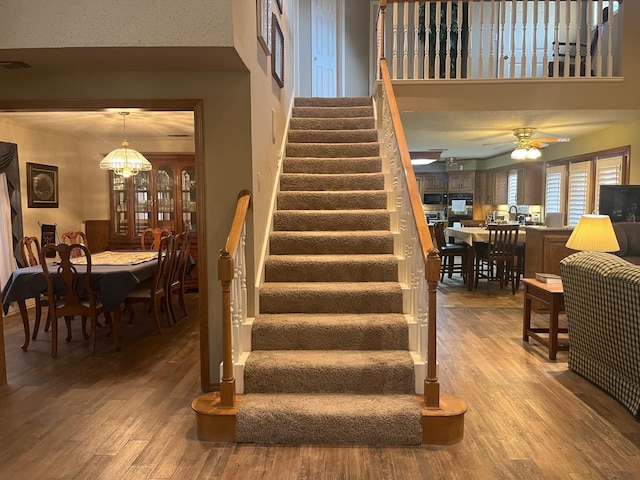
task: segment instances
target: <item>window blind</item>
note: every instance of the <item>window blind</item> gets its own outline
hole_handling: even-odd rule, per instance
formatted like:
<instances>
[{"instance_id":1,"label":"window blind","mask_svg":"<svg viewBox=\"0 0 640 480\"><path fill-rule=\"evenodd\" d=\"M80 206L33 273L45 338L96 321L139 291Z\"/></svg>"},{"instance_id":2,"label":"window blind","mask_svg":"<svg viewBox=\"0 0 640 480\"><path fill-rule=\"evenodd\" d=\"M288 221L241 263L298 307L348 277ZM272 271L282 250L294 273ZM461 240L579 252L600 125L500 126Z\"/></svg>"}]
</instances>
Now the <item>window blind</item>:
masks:
<instances>
[{"instance_id":1,"label":"window blind","mask_svg":"<svg viewBox=\"0 0 640 480\"><path fill-rule=\"evenodd\" d=\"M508 171L508 180L507 201L508 205L517 205L518 201L517 197L518 181L518 171L515 169L513 169Z\"/></svg>"},{"instance_id":2,"label":"window blind","mask_svg":"<svg viewBox=\"0 0 640 480\"><path fill-rule=\"evenodd\" d=\"M596 183L595 196L595 208L599 209L600 185L620 185L622 182L622 167L623 157L620 156L601 159L599 157L596 161L596 174L595 179Z\"/></svg>"},{"instance_id":3,"label":"window blind","mask_svg":"<svg viewBox=\"0 0 640 480\"><path fill-rule=\"evenodd\" d=\"M586 162L572 163L569 167L568 185L567 218L567 224L574 227L578 222L581 216L588 213L588 198L590 175L590 171L591 161Z\"/></svg>"},{"instance_id":4,"label":"window blind","mask_svg":"<svg viewBox=\"0 0 640 480\"><path fill-rule=\"evenodd\" d=\"M563 187L564 167L562 166L558 166L554 167L550 167L546 169L545 190L545 213L558 213L562 212Z\"/></svg>"}]
</instances>

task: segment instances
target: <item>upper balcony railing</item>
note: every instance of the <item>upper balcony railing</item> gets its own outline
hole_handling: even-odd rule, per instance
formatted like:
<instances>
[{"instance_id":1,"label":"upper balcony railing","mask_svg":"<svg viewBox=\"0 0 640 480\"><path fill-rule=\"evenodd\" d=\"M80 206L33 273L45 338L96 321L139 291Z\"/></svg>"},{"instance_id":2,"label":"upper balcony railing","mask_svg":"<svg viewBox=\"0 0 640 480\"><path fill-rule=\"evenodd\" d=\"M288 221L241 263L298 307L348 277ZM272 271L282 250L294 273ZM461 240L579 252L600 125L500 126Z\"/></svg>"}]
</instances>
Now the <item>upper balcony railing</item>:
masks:
<instances>
[{"instance_id":1,"label":"upper balcony railing","mask_svg":"<svg viewBox=\"0 0 640 480\"><path fill-rule=\"evenodd\" d=\"M608 0L465 0L409 1L381 0L378 24L378 44L379 56L384 56L390 65L392 79L419 80L480 79L595 78L614 77L619 70L616 54L622 44L622 23L618 16L618 1ZM384 53L379 49L384 43Z\"/></svg>"}]
</instances>

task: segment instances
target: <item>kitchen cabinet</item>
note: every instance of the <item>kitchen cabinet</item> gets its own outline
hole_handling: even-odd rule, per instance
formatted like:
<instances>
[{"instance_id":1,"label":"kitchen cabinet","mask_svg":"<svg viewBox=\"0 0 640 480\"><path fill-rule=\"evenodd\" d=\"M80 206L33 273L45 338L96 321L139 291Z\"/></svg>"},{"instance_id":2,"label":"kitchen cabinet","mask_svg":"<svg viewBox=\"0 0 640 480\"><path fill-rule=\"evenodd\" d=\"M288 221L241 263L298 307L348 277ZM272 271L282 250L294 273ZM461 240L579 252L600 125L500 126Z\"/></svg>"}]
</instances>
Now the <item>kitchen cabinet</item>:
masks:
<instances>
[{"instance_id":1,"label":"kitchen cabinet","mask_svg":"<svg viewBox=\"0 0 640 480\"><path fill-rule=\"evenodd\" d=\"M528 164L518 168L517 205L542 205L543 166L541 162L536 164Z\"/></svg>"},{"instance_id":2,"label":"kitchen cabinet","mask_svg":"<svg viewBox=\"0 0 640 480\"><path fill-rule=\"evenodd\" d=\"M498 205L502 205L507 204L508 194L508 171L506 170L495 172L495 178L494 176L495 184L494 191L493 204Z\"/></svg>"},{"instance_id":3,"label":"kitchen cabinet","mask_svg":"<svg viewBox=\"0 0 640 480\"><path fill-rule=\"evenodd\" d=\"M165 154L161 155L145 155L152 165L152 170L127 178L110 173L110 197L111 237L109 241L109 249L140 249L140 237L145 228L160 228L176 233L186 231L190 233L191 243L191 255L196 262L196 266L192 271L191 277L185 281L187 288L197 288L197 249L196 182L195 159L193 154Z\"/></svg>"},{"instance_id":4,"label":"kitchen cabinet","mask_svg":"<svg viewBox=\"0 0 640 480\"><path fill-rule=\"evenodd\" d=\"M449 173L448 177L449 185L448 191L458 193L473 193L475 185L475 177L474 172L466 172L462 173Z\"/></svg>"},{"instance_id":5,"label":"kitchen cabinet","mask_svg":"<svg viewBox=\"0 0 640 480\"><path fill-rule=\"evenodd\" d=\"M429 173L419 175L420 179L421 193L447 193L447 173Z\"/></svg>"}]
</instances>

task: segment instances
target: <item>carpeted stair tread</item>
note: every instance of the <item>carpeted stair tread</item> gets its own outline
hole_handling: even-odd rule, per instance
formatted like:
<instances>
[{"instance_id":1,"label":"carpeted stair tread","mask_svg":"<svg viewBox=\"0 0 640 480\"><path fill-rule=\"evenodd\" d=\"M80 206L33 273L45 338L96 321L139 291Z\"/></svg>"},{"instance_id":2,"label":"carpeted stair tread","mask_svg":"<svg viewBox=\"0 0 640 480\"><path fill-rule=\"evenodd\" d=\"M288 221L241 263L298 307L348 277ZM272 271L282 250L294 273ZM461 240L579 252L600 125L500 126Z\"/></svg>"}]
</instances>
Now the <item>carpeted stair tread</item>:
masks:
<instances>
[{"instance_id":1,"label":"carpeted stair tread","mask_svg":"<svg viewBox=\"0 0 640 480\"><path fill-rule=\"evenodd\" d=\"M343 158L339 157L331 158L301 157L285 157L283 164L283 173L329 174L371 173L381 173L382 161L380 157L357 157Z\"/></svg>"},{"instance_id":2,"label":"carpeted stair tread","mask_svg":"<svg viewBox=\"0 0 640 480\"><path fill-rule=\"evenodd\" d=\"M421 412L419 404L414 395L383 395L317 394L246 394L240 405L237 416L237 442L285 444L337 444L388 445L419 445L422 439Z\"/></svg>"},{"instance_id":3,"label":"carpeted stair tread","mask_svg":"<svg viewBox=\"0 0 640 480\"><path fill-rule=\"evenodd\" d=\"M372 106L372 97L296 97L294 100L294 107L341 107L364 106Z\"/></svg>"},{"instance_id":4,"label":"carpeted stair tread","mask_svg":"<svg viewBox=\"0 0 640 480\"><path fill-rule=\"evenodd\" d=\"M387 195L385 191L369 190L363 191L282 191L278 193L277 200L277 206L278 210L323 210L346 209L384 209L387 205Z\"/></svg>"},{"instance_id":5,"label":"carpeted stair tread","mask_svg":"<svg viewBox=\"0 0 640 480\"><path fill-rule=\"evenodd\" d=\"M267 282L262 285L259 293L260 307L260 313L402 313L403 309L402 294L402 289L399 283L395 282Z\"/></svg>"},{"instance_id":6,"label":"carpeted stair tread","mask_svg":"<svg viewBox=\"0 0 640 480\"><path fill-rule=\"evenodd\" d=\"M388 210L321 210L317 211L307 210L286 210L274 212L273 227L274 231L345 231L368 230L388 230L390 226L390 216Z\"/></svg>"},{"instance_id":7,"label":"carpeted stair tread","mask_svg":"<svg viewBox=\"0 0 640 480\"><path fill-rule=\"evenodd\" d=\"M379 142L360 142L358 143L287 143L286 150L286 156L291 157L349 157L378 156L380 152Z\"/></svg>"},{"instance_id":8,"label":"carpeted stair tread","mask_svg":"<svg viewBox=\"0 0 640 480\"><path fill-rule=\"evenodd\" d=\"M291 118L289 127L290 131L297 130L348 130L371 129L375 128L375 118L372 116L366 116L364 117L338 118Z\"/></svg>"},{"instance_id":9,"label":"carpeted stair tread","mask_svg":"<svg viewBox=\"0 0 640 480\"><path fill-rule=\"evenodd\" d=\"M374 113L372 106L361 106L339 107L302 107L294 106L292 110L292 118L350 118L373 117Z\"/></svg>"},{"instance_id":10,"label":"carpeted stair tread","mask_svg":"<svg viewBox=\"0 0 640 480\"><path fill-rule=\"evenodd\" d=\"M254 350L245 363L244 380L245 393L334 393L395 394L402 393L409 394L414 392L414 366L411 354L404 350Z\"/></svg>"},{"instance_id":11,"label":"carpeted stair tread","mask_svg":"<svg viewBox=\"0 0 640 480\"><path fill-rule=\"evenodd\" d=\"M393 255L271 255L265 261L265 282L272 282L391 282L398 281L398 259Z\"/></svg>"},{"instance_id":12,"label":"carpeted stair tread","mask_svg":"<svg viewBox=\"0 0 640 480\"><path fill-rule=\"evenodd\" d=\"M281 175L280 184L280 191L323 191L327 190L340 191L369 190L384 190L384 175L380 173L369 173L347 174L335 175L337 174L312 174L286 173Z\"/></svg>"},{"instance_id":13,"label":"carpeted stair tread","mask_svg":"<svg viewBox=\"0 0 640 480\"><path fill-rule=\"evenodd\" d=\"M404 350L408 349L408 333L407 322L403 314L298 314L268 314L260 315L254 320L251 332L252 338L252 348L256 350Z\"/></svg>"},{"instance_id":14,"label":"carpeted stair tread","mask_svg":"<svg viewBox=\"0 0 640 480\"><path fill-rule=\"evenodd\" d=\"M272 232L270 236L270 251L271 255L288 254L375 254L394 253L394 236L391 231L376 231L327 232L317 231L290 231Z\"/></svg>"},{"instance_id":15,"label":"carpeted stair tread","mask_svg":"<svg viewBox=\"0 0 640 480\"><path fill-rule=\"evenodd\" d=\"M288 136L288 142L295 143L355 143L378 142L377 130L373 129L343 130L337 130L290 130Z\"/></svg>"}]
</instances>

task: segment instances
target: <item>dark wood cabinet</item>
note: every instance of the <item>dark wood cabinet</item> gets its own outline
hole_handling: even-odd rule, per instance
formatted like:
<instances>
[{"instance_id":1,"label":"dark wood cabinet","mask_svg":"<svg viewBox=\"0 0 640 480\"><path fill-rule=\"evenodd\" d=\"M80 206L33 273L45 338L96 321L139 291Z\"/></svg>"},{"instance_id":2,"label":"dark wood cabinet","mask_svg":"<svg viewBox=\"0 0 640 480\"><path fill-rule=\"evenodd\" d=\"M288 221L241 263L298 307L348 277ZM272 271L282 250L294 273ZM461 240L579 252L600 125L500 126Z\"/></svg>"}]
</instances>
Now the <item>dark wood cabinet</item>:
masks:
<instances>
[{"instance_id":1,"label":"dark wood cabinet","mask_svg":"<svg viewBox=\"0 0 640 480\"><path fill-rule=\"evenodd\" d=\"M535 273L547 273L560 274L559 264L562 259L576 251L568 249L565 245L572 232L573 228L526 227L525 260L525 277L535 278Z\"/></svg>"},{"instance_id":2,"label":"dark wood cabinet","mask_svg":"<svg viewBox=\"0 0 640 480\"><path fill-rule=\"evenodd\" d=\"M195 158L193 154L163 154L159 155L145 155L152 165L152 171L140 172L132 177L126 178L110 173L110 197L111 236L109 242L109 250L141 249L140 239L142 232L147 228L161 228L176 233L189 231L191 240L191 254L196 262L196 266L186 284L188 288L197 288L197 252L196 183Z\"/></svg>"},{"instance_id":3,"label":"dark wood cabinet","mask_svg":"<svg viewBox=\"0 0 640 480\"><path fill-rule=\"evenodd\" d=\"M463 173L449 173L448 177L448 181L449 185L448 190L449 192L462 193L473 193L475 189L475 177L474 172L467 172Z\"/></svg>"},{"instance_id":4,"label":"dark wood cabinet","mask_svg":"<svg viewBox=\"0 0 640 480\"><path fill-rule=\"evenodd\" d=\"M540 162L535 164L529 164L522 167L518 168L518 179L517 202L518 205L542 205L543 174L543 166Z\"/></svg>"}]
</instances>

